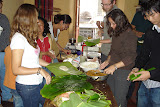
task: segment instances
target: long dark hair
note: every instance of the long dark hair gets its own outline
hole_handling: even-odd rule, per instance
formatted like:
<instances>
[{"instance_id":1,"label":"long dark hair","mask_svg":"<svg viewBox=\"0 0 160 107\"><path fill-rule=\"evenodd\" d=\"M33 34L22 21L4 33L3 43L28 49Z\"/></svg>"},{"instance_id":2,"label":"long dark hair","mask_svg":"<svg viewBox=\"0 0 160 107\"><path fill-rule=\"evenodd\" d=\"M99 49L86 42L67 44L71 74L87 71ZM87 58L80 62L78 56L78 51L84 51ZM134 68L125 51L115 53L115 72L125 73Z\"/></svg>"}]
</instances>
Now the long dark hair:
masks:
<instances>
[{"instance_id":1,"label":"long dark hair","mask_svg":"<svg viewBox=\"0 0 160 107\"><path fill-rule=\"evenodd\" d=\"M38 19L42 21L44 24L44 25L43 37L46 37L47 34L51 32L50 31L49 28L50 30L49 25L47 22L47 20L39 16Z\"/></svg>"},{"instance_id":2,"label":"long dark hair","mask_svg":"<svg viewBox=\"0 0 160 107\"><path fill-rule=\"evenodd\" d=\"M71 17L69 15L65 14L61 15L62 14L58 14L54 16L54 23L57 24L61 21L63 21L64 24L70 24L71 22Z\"/></svg>"},{"instance_id":3,"label":"long dark hair","mask_svg":"<svg viewBox=\"0 0 160 107\"><path fill-rule=\"evenodd\" d=\"M124 13L119 9L115 9L113 10L108 14L106 18L107 18L107 25L108 29L108 33L112 38L112 36L116 36L116 37L120 35L121 33L125 31L129 28L133 29L132 28L131 25L128 20ZM116 26L116 28L114 29L112 28L108 20L109 17L115 22Z\"/></svg>"}]
</instances>

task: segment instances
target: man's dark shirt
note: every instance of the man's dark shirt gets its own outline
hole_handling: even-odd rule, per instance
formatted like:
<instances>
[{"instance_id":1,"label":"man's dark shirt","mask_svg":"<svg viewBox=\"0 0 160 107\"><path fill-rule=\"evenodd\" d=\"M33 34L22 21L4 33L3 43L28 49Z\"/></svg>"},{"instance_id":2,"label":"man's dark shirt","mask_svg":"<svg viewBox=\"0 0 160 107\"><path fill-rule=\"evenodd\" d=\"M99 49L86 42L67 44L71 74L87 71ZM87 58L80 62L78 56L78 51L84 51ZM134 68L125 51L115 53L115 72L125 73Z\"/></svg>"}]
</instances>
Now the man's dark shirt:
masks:
<instances>
[{"instance_id":1,"label":"man's dark shirt","mask_svg":"<svg viewBox=\"0 0 160 107\"><path fill-rule=\"evenodd\" d=\"M152 80L159 81L160 83L160 48L159 50L160 42L160 33L158 33L156 29L152 30L152 28L148 30L145 34L144 39L144 43L141 50L140 54L138 55L136 59L135 66L136 67L140 69L141 68L148 69L153 67L157 68L155 70L151 71L150 72L151 76L150 79Z\"/></svg>"},{"instance_id":2,"label":"man's dark shirt","mask_svg":"<svg viewBox=\"0 0 160 107\"><path fill-rule=\"evenodd\" d=\"M10 25L8 19L4 14L0 14L0 25L3 29L2 33L0 35L0 52L4 51L7 46L8 44L9 46L9 42L10 30Z\"/></svg>"}]
</instances>

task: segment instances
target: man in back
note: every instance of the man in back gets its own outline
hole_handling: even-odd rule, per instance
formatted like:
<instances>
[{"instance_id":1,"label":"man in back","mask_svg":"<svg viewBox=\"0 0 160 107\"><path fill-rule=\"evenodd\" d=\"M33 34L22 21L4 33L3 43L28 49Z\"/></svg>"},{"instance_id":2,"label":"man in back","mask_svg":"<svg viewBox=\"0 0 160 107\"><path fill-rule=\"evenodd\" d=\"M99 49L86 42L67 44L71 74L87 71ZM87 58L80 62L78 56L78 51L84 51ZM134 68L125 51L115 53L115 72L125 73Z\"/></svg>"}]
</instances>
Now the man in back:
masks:
<instances>
[{"instance_id":1,"label":"man in back","mask_svg":"<svg viewBox=\"0 0 160 107\"><path fill-rule=\"evenodd\" d=\"M0 85L2 93L1 92L2 100L5 101L11 101L12 95L10 92L11 92L11 90L5 86L3 84L5 73L4 57L5 53L4 51L7 46L8 45L9 45L10 28L10 25L7 17L3 14L2 13L2 8L3 4L1 3L4 1L0 0ZM3 106L1 105L0 105L0 107ZM1 104L1 101L0 103Z\"/></svg>"},{"instance_id":2,"label":"man in back","mask_svg":"<svg viewBox=\"0 0 160 107\"><path fill-rule=\"evenodd\" d=\"M104 16L103 24L104 22L104 27L99 29L103 31L103 36L104 36L103 40L100 40L100 43L102 43L101 50L101 62L104 62L107 58L108 54L110 51L111 43L111 39L109 35L108 34L108 30L106 26L106 19ZM102 0L102 1L101 5L103 9L106 13L106 15L110 12L115 9L117 9L117 6L114 4L116 4L116 0ZM96 25L99 26L99 24Z\"/></svg>"}]
</instances>

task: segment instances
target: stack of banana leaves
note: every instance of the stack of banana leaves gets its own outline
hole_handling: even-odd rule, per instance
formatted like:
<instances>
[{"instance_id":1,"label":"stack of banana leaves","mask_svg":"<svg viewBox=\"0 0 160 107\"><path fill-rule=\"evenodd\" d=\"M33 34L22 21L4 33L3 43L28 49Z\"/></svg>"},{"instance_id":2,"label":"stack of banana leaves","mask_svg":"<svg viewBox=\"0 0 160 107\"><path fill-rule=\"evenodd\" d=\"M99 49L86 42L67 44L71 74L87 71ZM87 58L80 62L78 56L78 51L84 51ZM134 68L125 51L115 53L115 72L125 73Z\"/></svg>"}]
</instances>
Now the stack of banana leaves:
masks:
<instances>
[{"instance_id":1,"label":"stack of banana leaves","mask_svg":"<svg viewBox=\"0 0 160 107\"><path fill-rule=\"evenodd\" d=\"M78 36L78 42L83 42L87 45L85 46L94 46L100 42L100 41L99 37L98 39L89 39L85 37L81 36Z\"/></svg>"},{"instance_id":2,"label":"stack of banana leaves","mask_svg":"<svg viewBox=\"0 0 160 107\"><path fill-rule=\"evenodd\" d=\"M110 107L111 103L111 101L106 98L102 92L98 93L93 91L92 89L94 88L91 83L90 84L87 80L87 76L80 71L69 63L70 62L67 62L63 63L57 63L48 65L47 68L54 74L56 74L56 76L52 77L52 80L50 84L49 85L45 85L40 92L43 97L51 100L54 101L54 105L58 107ZM69 99L65 101L59 96L61 95L67 92L71 92L73 93L69 94Z\"/></svg>"}]
</instances>

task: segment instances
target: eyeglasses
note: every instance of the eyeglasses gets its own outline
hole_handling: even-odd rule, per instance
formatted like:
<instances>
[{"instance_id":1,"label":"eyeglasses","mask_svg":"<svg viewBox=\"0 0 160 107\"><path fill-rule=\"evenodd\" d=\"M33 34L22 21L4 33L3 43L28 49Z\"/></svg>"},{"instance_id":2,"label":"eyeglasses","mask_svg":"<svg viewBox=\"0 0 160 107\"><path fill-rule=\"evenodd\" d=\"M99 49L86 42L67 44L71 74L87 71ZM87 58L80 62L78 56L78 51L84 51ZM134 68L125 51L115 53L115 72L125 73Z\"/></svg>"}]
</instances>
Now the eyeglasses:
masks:
<instances>
[{"instance_id":1,"label":"eyeglasses","mask_svg":"<svg viewBox=\"0 0 160 107\"><path fill-rule=\"evenodd\" d=\"M107 4L105 4L101 3L102 8L104 6L109 6L113 3Z\"/></svg>"}]
</instances>

